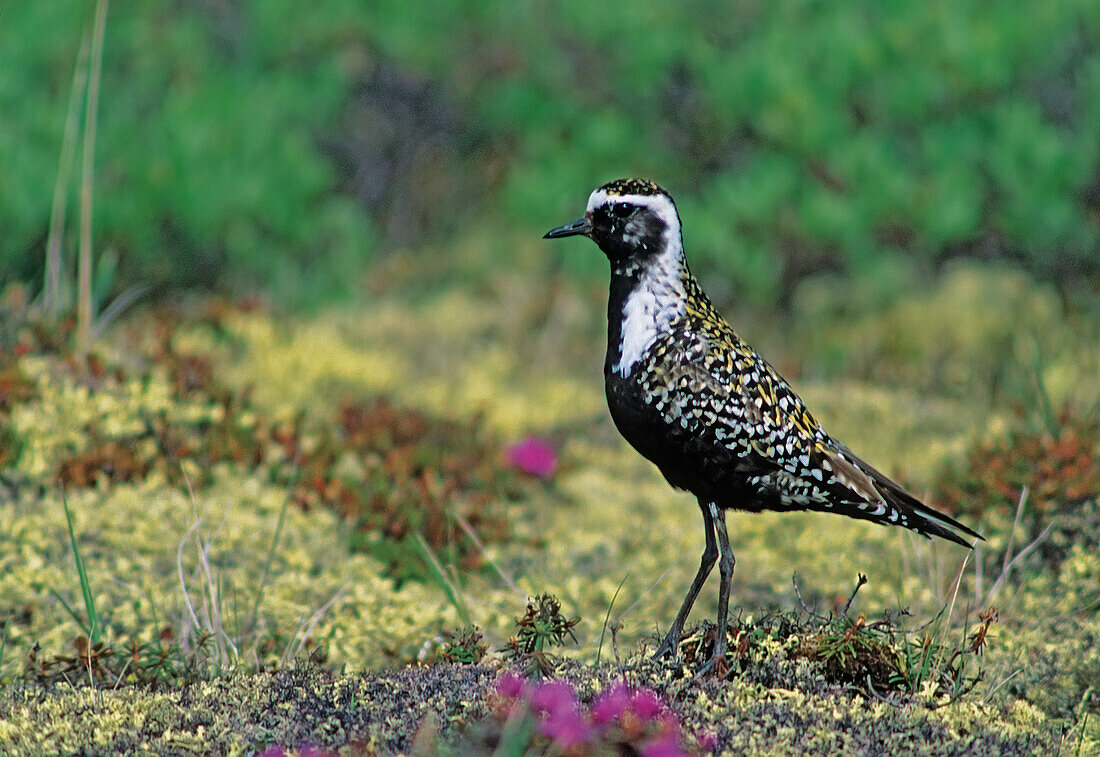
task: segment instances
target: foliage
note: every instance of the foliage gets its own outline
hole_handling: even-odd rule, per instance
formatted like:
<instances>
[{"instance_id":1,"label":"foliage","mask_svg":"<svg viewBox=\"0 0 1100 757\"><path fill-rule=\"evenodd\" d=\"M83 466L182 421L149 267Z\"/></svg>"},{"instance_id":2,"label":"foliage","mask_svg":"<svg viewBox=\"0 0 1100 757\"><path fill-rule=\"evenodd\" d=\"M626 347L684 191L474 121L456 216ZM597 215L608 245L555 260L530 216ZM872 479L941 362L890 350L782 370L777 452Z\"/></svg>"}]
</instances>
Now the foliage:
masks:
<instances>
[{"instance_id":1,"label":"foliage","mask_svg":"<svg viewBox=\"0 0 1100 757\"><path fill-rule=\"evenodd\" d=\"M433 647L429 653L420 655L420 661L427 663L477 664L483 660L488 650L488 644L484 642L483 634L477 626L468 626L459 630L450 630L444 631L437 647Z\"/></svg>"},{"instance_id":2,"label":"foliage","mask_svg":"<svg viewBox=\"0 0 1100 757\"><path fill-rule=\"evenodd\" d=\"M371 552L390 566L396 577L423 576L416 543L419 534L433 550L453 550L455 561L465 569L480 566L484 556L455 523L459 517L491 544L508 539L508 526L503 514L506 497L519 497L521 490L502 463L498 442L479 425L434 419L413 410L395 407L381 397L365 402L344 402L339 409L335 436L322 431L311 440L292 434L287 443L296 450L312 441L311 449L301 451L296 470L287 472L301 483L293 486L295 501L306 508L322 503L336 510L341 516L360 525Z\"/></svg>"},{"instance_id":3,"label":"foliage","mask_svg":"<svg viewBox=\"0 0 1100 757\"><path fill-rule=\"evenodd\" d=\"M148 1L112 6L107 32L98 145L97 239L120 252L120 286L130 282L267 285L284 303L318 302L355 284L357 271L380 247L412 244L432 233L491 222L530 233L575 214L587 189L619 174L659 177L679 198L697 268L744 300L768 303L814 271L852 272L891 293L904 286L914 272L955 256L1007 259L1068 286L1081 272L1095 281L1100 170L1100 31L1089 0L1020 3L993 15L982 4L941 1L883 9L873 2L688 3L600 9L572 0L543 4L457 2L429 10L397 2L353 2L169 5ZM0 134L3 278L37 279L72 66L88 11L78 1L22 4L5 15L0 109L26 115ZM566 257L567 268L594 272L602 266L595 255ZM502 245L490 255L495 266L511 261Z\"/></svg>"},{"instance_id":4,"label":"foliage","mask_svg":"<svg viewBox=\"0 0 1100 757\"><path fill-rule=\"evenodd\" d=\"M0 486L0 752L137 751L262 753L267 748L409 753L417 743L446 742L490 717L486 695L502 669L502 653L477 649L504 647L525 597L550 589L576 615L576 652L555 661L553 675L573 688L582 714L616 681L655 692L679 718L688 743L736 753L1026 753L1096 749L1096 678L1100 657L1096 500L1052 502L1058 524L1002 584L998 623L972 617L985 594L964 574L956 616L926 629L892 620L883 610L907 604L926 619L952 597L951 575L964 552L847 519L797 514L730 514L739 560L727 676L696 680L693 668L714 638L709 624L685 638L684 662L648 661L658 625L672 618L701 548L695 503L675 492L613 433L597 382L582 374L599 368L592 311L599 296L556 278L531 284L510 273L488 285L409 303L391 292L358 309L287 322L255 309L204 305L200 318L127 319L85 369L59 356L66 329L17 317L0 323L0 363L14 388L0 420L18 436ZM556 466L547 484L533 484L507 506L507 536L472 548L493 570L462 570L459 550L440 549L441 574L485 635L440 636L461 624L454 603L430 582L392 580L393 571L367 554L348 551L349 524L319 498L307 509L287 505L298 490L286 463L290 441L302 454L360 444L327 472L353 478L365 469L350 462L410 443L431 468L463 445L530 435L551 440ZM875 451L874 462L935 481L939 460L966 461L970 438L1017 427L1005 408L986 409L984 395L938 397L938 389L815 379L806 381L810 404L827 407L842 437ZM189 451L181 459L195 490L139 445L135 455L154 464L128 482L88 465L92 484L67 489L75 533L107 642L85 644L50 589L76 608L80 600L63 499L48 484L61 463L109 441L141 435L160 414ZM806 574L809 595L827 602L856 569L872 575L857 617L828 620L758 614L761 608L794 607L789 571ZM1047 387L1073 385L1095 359L1095 344L1056 317L1043 328ZM1011 541L1012 511L980 523L987 572ZM456 664L415 665L379 674L378 665L414 663L451 644ZM237 643L248 674L219 663L225 636ZM614 663L592 665L602 622L620 630L603 651ZM189 602L199 616L221 612L224 626L193 624L185 644ZM1064 555L1054 564L1038 558L1064 526ZM327 670L289 661L315 649L334 667ZM495 471L506 467L504 444L482 460ZM919 330L917 315L897 321ZM985 678L968 693L977 667Z\"/></svg>"},{"instance_id":5,"label":"foliage","mask_svg":"<svg viewBox=\"0 0 1100 757\"><path fill-rule=\"evenodd\" d=\"M1043 537L1037 553L1054 566L1059 564L1075 544L1097 544L1100 537L1100 521L1089 517L1090 507L1087 502L1100 496L1100 416L1077 413L1067 407L1056 415L1057 424L1053 432L1018 419L1015 426L1000 434L991 435L976 441L962 458L945 469L936 485L940 506L950 512L966 514L993 524L998 530L1011 534L1013 525L1022 526L1022 543L1026 545Z\"/></svg>"},{"instance_id":6,"label":"foliage","mask_svg":"<svg viewBox=\"0 0 1100 757\"><path fill-rule=\"evenodd\" d=\"M1057 360L1076 351L1064 342L1086 345L1100 337L1096 324L1084 314L1072 320L1075 340L1061 326L1070 320L1053 290L1016 269L972 262L951 264L930 287L904 285L901 293L881 290L873 281L855 287L842 279L819 277L800 286L793 299L790 321L795 350L816 369L853 377L862 377L878 383L923 386L937 393L968 397L1016 393L1012 400L1033 401L1019 386L1021 364L1042 376L1067 369ZM1094 368L1087 363L1080 366L1080 378Z\"/></svg>"},{"instance_id":7,"label":"foliage","mask_svg":"<svg viewBox=\"0 0 1100 757\"><path fill-rule=\"evenodd\" d=\"M83 747L102 752L149 751L156 753L294 753L387 754L492 753L487 742L508 736L537 749L575 734L578 725L593 745L657 745L718 753L818 754L902 752L908 754L1031 754L1056 748L1058 740L1040 714L1024 704L1001 708L968 701L938 708L894 706L856 696L823 681L805 660L787 660L773 648L744 679L699 682L677 675L675 670L636 659L626 665L566 666L554 681L526 685L514 674L502 680L499 668L491 664L415 666L390 671L337 674L307 663L284 670L198 681L181 689L144 689L136 687L59 686L48 689L31 682L0 689L0 749L30 755L75 751ZM532 728L527 734L504 731L511 713Z\"/></svg>"},{"instance_id":8,"label":"foliage","mask_svg":"<svg viewBox=\"0 0 1100 757\"><path fill-rule=\"evenodd\" d=\"M938 507L980 519L989 549L978 554L977 594L1001 592L998 603L1003 602L999 658L1013 667L1000 682L1008 692L1035 704L1048 714L1070 721L1077 744L1100 744L1100 731L1090 722L1100 710L1097 683L1100 679L1100 654L1095 650L1100 639L1100 560L1096 556L1100 543L1100 429L1095 409L1085 413L1068 404L1056 410L1041 391L1039 403L1027 413L1020 407L1005 428L978 437L940 473L933 489L938 492ZM991 587L982 583L982 576L990 576Z\"/></svg>"},{"instance_id":9,"label":"foliage","mask_svg":"<svg viewBox=\"0 0 1100 757\"><path fill-rule=\"evenodd\" d=\"M346 3L330 3L323 15L282 2L246 8L177 6L142 2L114 5L108 16L98 123L96 245L120 252L119 285L135 281L161 285L208 285L219 280L268 283L291 303L310 293L343 290L338 276L369 257L371 225L350 199L335 193L335 171L316 146L316 133L337 119L347 84L341 69L342 45L330 44L347 15ZM40 249L49 212L71 72L91 6L78 0L11 7L3 25L5 75L0 82L0 109L26 115L0 136L0 161L7 165L0 218L7 235L0 256L0 280L36 278L41 269Z\"/></svg>"},{"instance_id":10,"label":"foliage","mask_svg":"<svg viewBox=\"0 0 1100 757\"><path fill-rule=\"evenodd\" d=\"M790 659L805 659L818 664L822 681L857 691L869 699L896 704L919 700L932 707L963 698L982 680L982 672L977 663L985 648L990 626L998 618L995 608L981 613L981 620L969 634L953 640L937 623L917 629L907 628L898 621L907 611L887 611L872 621L861 612L854 620L842 614L837 617L810 616L803 618L786 613L770 613L758 618L738 619L728 632L728 652L717 668L721 680L755 676L761 660L781 648ZM715 642L715 627L707 622L688 633L680 644L686 666L696 668L709 658Z\"/></svg>"},{"instance_id":11,"label":"foliage","mask_svg":"<svg viewBox=\"0 0 1100 757\"><path fill-rule=\"evenodd\" d=\"M577 643L573 628L580 623L580 617L567 618L561 611L561 602L550 594L541 594L528 600L524 615L516 620L518 631L515 636L511 637L503 651L508 659L520 663L530 675L545 676L550 674L557 660L548 650L564 645L567 636Z\"/></svg>"}]
</instances>

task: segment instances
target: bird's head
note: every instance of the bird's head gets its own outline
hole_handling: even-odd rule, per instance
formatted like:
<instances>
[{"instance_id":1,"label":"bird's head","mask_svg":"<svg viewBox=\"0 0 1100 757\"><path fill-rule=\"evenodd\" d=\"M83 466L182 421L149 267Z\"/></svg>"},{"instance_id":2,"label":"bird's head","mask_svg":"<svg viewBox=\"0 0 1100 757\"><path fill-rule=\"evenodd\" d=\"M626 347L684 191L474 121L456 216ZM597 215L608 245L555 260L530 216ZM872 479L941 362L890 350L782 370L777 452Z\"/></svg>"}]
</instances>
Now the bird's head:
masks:
<instances>
[{"instance_id":1,"label":"bird's head","mask_svg":"<svg viewBox=\"0 0 1100 757\"><path fill-rule=\"evenodd\" d=\"M557 238L578 235L586 236L595 241L611 262L613 269L630 269L666 254L682 257L682 241L680 220L671 196L657 184L646 179L628 178L610 182L594 190L589 197L585 215L574 222L552 229L543 238Z\"/></svg>"}]
</instances>

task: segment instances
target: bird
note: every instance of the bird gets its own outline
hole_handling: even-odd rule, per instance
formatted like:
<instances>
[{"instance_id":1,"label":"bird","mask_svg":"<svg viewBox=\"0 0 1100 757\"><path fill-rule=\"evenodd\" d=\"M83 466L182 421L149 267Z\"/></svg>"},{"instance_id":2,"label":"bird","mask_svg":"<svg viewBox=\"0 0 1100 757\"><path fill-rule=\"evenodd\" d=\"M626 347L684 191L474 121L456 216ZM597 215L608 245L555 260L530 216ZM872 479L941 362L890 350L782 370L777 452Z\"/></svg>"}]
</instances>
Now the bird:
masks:
<instances>
[{"instance_id":1,"label":"bird","mask_svg":"<svg viewBox=\"0 0 1100 757\"><path fill-rule=\"evenodd\" d=\"M592 190L583 217L546 232L547 240L581 235L594 241L610 262L610 285L607 309L608 337L604 368L606 398L614 425L632 447L655 465L671 486L695 495L703 515L705 542L698 569L679 611L653 657L677 656L685 622L716 561L720 575L716 639L711 656L697 674L709 673L726 653L729 600L735 561L726 526L726 511L815 511L836 513L889 526L900 526L927 537L937 536L968 548L981 534L922 503L827 432L788 383L761 355L738 336L704 293L685 260L681 221L671 194L651 180L623 177Z\"/></svg>"}]
</instances>

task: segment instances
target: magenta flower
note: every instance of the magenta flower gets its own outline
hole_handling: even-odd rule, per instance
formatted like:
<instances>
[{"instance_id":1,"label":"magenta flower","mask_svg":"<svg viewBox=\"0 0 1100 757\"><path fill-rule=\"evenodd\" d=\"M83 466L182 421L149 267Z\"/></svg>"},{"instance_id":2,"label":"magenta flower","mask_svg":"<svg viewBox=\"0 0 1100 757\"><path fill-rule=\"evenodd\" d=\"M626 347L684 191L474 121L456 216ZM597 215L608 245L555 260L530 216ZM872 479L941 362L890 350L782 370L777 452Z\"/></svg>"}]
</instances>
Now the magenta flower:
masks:
<instances>
[{"instance_id":1,"label":"magenta flower","mask_svg":"<svg viewBox=\"0 0 1100 757\"><path fill-rule=\"evenodd\" d=\"M640 689L632 693L630 702L630 706L635 715L644 722L648 722L661 713L662 707L656 693L649 689Z\"/></svg>"},{"instance_id":2,"label":"magenta flower","mask_svg":"<svg viewBox=\"0 0 1100 757\"><path fill-rule=\"evenodd\" d=\"M531 694L530 702L533 709L541 712L543 717L539 727L540 732L554 740L558 745L566 749L586 743L591 734L591 728L580 712L576 694L572 686L562 681L547 681L537 686Z\"/></svg>"},{"instance_id":3,"label":"magenta flower","mask_svg":"<svg viewBox=\"0 0 1100 757\"><path fill-rule=\"evenodd\" d=\"M554 740L557 744L566 749L586 743L591 735L591 729L588 723L577 710L562 710L550 712L540 726L540 733Z\"/></svg>"},{"instance_id":4,"label":"magenta flower","mask_svg":"<svg viewBox=\"0 0 1100 757\"><path fill-rule=\"evenodd\" d=\"M501 696L510 699L518 699L522 697L526 690L526 684L523 678L512 671L506 671L498 680L496 686L496 693Z\"/></svg>"},{"instance_id":5,"label":"magenta flower","mask_svg":"<svg viewBox=\"0 0 1100 757\"><path fill-rule=\"evenodd\" d=\"M534 436L529 436L518 443L510 446L506 449L506 456L509 464L523 472L537 476L543 479L549 479L556 469L557 458L553 448L546 441Z\"/></svg>"},{"instance_id":6,"label":"magenta flower","mask_svg":"<svg viewBox=\"0 0 1100 757\"><path fill-rule=\"evenodd\" d=\"M566 711L576 712L578 708L578 703L575 692L569 684L562 681L547 681L537 686L531 697L531 703L533 708L549 714Z\"/></svg>"},{"instance_id":7,"label":"magenta flower","mask_svg":"<svg viewBox=\"0 0 1100 757\"><path fill-rule=\"evenodd\" d=\"M601 726L620 719L628 707L629 701L629 691L623 682L616 682L611 687L604 691L596 698L591 708L591 717L594 724Z\"/></svg>"},{"instance_id":8,"label":"magenta flower","mask_svg":"<svg viewBox=\"0 0 1100 757\"><path fill-rule=\"evenodd\" d=\"M665 731L640 749L640 757L690 757L690 754L681 747L678 733L674 731Z\"/></svg>"}]
</instances>

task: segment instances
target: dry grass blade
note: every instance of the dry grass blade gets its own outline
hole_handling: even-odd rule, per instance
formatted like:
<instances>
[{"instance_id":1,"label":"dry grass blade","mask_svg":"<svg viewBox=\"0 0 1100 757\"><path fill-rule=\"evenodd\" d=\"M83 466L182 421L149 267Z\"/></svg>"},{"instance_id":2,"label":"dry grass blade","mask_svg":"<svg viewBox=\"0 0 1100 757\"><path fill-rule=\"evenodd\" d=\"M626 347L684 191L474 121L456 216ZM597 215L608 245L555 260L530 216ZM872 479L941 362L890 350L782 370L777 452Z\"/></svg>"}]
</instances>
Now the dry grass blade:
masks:
<instances>
[{"instance_id":1,"label":"dry grass blade","mask_svg":"<svg viewBox=\"0 0 1100 757\"><path fill-rule=\"evenodd\" d=\"M1052 520L1043 530L1038 536L1008 562L1001 574L994 583L982 605L989 605L993 598L1004 583L1016 564L1029 555L1043 542L1057 523Z\"/></svg>"},{"instance_id":2,"label":"dry grass blade","mask_svg":"<svg viewBox=\"0 0 1100 757\"><path fill-rule=\"evenodd\" d=\"M60 293L62 264L61 251L66 216L69 181L74 157L79 118L78 102L87 85L90 34L87 30L83 36L81 46L75 63L57 173L55 180L47 238L43 309L49 315L56 316L60 309Z\"/></svg>"},{"instance_id":3,"label":"dry grass blade","mask_svg":"<svg viewBox=\"0 0 1100 757\"><path fill-rule=\"evenodd\" d=\"M280 666L285 667L292 658L300 655L305 645L311 636L316 626L324 616L338 601L344 597L348 590L346 586L335 593L333 597L329 600L310 616L303 630L301 624L294 634L298 640L296 645L293 640L288 644L280 661Z\"/></svg>"},{"instance_id":4,"label":"dry grass blade","mask_svg":"<svg viewBox=\"0 0 1100 757\"><path fill-rule=\"evenodd\" d=\"M91 282L92 274L92 213L94 174L94 157L98 103L107 12L109 0L97 0L91 47L91 61L85 105L85 115L80 204L80 237L78 271L77 349L80 355L85 355L90 345L92 322Z\"/></svg>"}]
</instances>

